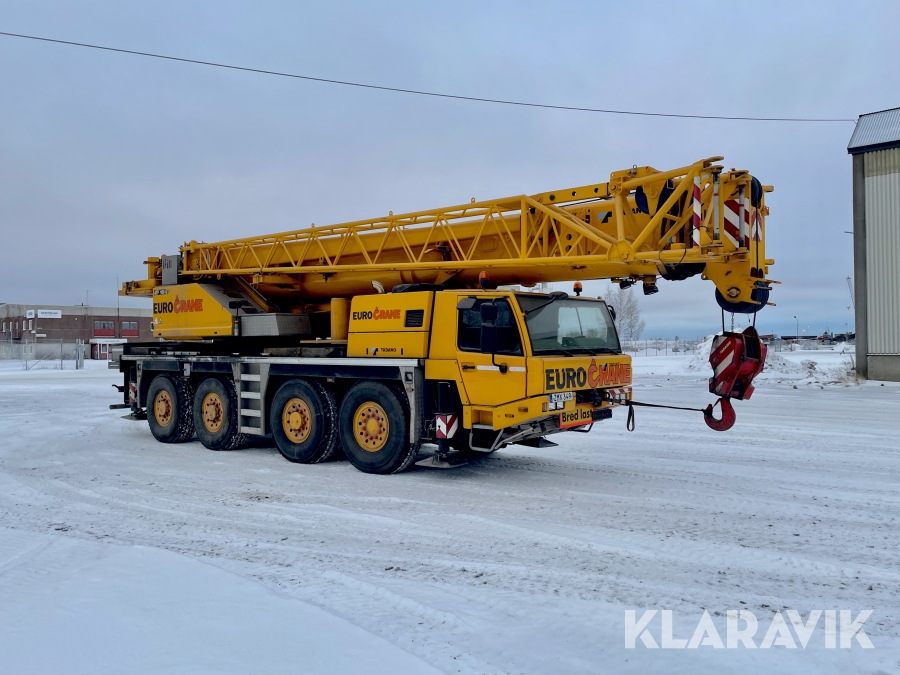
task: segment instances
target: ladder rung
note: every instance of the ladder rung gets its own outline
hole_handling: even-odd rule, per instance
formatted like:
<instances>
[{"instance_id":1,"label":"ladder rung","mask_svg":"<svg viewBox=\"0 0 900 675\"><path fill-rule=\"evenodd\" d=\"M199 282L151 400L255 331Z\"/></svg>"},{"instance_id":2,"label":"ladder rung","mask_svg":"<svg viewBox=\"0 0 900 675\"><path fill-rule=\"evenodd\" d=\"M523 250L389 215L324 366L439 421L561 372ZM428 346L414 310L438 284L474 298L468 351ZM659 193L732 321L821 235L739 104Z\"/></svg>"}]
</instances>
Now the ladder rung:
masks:
<instances>
[{"instance_id":1,"label":"ladder rung","mask_svg":"<svg viewBox=\"0 0 900 675\"><path fill-rule=\"evenodd\" d=\"M242 391L240 394L241 398L248 399L254 399L259 400L261 396L259 392L249 392Z\"/></svg>"},{"instance_id":2,"label":"ladder rung","mask_svg":"<svg viewBox=\"0 0 900 675\"><path fill-rule=\"evenodd\" d=\"M261 411L257 410L247 409L241 409L240 414L247 417L257 417L257 418L261 417Z\"/></svg>"},{"instance_id":3,"label":"ladder rung","mask_svg":"<svg viewBox=\"0 0 900 675\"><path fill-rule=\"evenodd\" d=\"M261 381L260 375L242 373L240 376L241 381L250 381L257 382Z\"/></svg>"},{"instance_id":4,"label":"ladder rung","mask_svg":"<svg viewBox=\"0 0 900 675\"><path fill-rule=\"evenodd\" d=\"M242 426L240 428L240 433L245 433L255 435L262 435L263 432L261 428L258 427Z\"/></svg>"}]
</instances>

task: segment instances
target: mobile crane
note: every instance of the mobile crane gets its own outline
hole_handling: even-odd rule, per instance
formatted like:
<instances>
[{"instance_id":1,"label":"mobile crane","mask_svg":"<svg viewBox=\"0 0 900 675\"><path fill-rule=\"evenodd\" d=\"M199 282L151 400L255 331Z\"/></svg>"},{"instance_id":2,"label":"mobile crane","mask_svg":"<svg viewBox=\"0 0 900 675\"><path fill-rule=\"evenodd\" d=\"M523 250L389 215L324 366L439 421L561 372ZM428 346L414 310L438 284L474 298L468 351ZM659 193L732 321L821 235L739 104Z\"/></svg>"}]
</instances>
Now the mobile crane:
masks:
<instances>
[{"instance_id":1,"label":"mobile crane","mask_svg":"<svg viewBox=\"0 0 900 675\"><path fill-rule=\"evenodd\" d=\"M147 279L125 282L119 294L152 298L154 342L126 344L121 360L123 404L135 418L147 419L153 436L167 444L197 438L210 450L238 448L250 436L271 436L286 459L303 463L321 463L341 445L352 465L368 473L395 473L407 468L425 443L439 447L429 465L446 466L466 452L490 452L512 444L549 447L547 436L564 431L585 431L631 401L632 361L620 348L613 309L601 299L581 296L581 280L610 279L624 288L640 282L646 295L657 292L657 279L681 280L698 275L713 282L722 312L755 313L768 303L771 283L764 249L767 187L744 170L726 170L712 157L667 172L640 166L612 173L607 182L398 215L215 243L185 242L178 254L147 258ZM748 398L766 355L754 330L723 334L713 347L710 390L722 397L722 421L705 412L709 426L723 430L735 422L729 398ZM502 289L574 280L574 297L559 291L543 294Z\"/></svg>"}]
</instances>

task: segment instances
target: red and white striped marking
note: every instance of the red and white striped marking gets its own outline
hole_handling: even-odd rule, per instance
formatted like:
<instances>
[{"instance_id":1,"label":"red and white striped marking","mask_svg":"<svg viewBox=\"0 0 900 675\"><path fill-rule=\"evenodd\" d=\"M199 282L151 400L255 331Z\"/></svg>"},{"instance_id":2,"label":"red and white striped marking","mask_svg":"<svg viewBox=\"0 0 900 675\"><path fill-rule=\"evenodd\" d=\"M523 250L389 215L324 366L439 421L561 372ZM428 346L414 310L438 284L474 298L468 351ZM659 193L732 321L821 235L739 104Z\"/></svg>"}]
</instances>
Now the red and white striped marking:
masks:
<instances>
[{"instance_id":1,"label":"red and white striped marking","mask_svg":"<svg viewBox=\"0 0 900 675\"><path fill-rule=\"evenodd\" d=\"M624 387L620 388L606 389L608 397L611 401L623 401L629 398L632 391L632 387Z\"/></svg>"},{"instance_id":2,"label":"red and white striped marking","mask_svg":"<svg viewBox=\"0 0 900 675\"><path fill-rule=\"evenodd\" d=\"M758 210L754 210L753 213L752 218L751 235L753 240L757 242L761 242L761 217Z\"/></svg>"},{"instance_id":3,"label":"red and white striped marking","mask_svg":"<svg viewBox=\"0 0 900 675\"><path fill-rule=\"evenodd\" d=\"M714 376L711 382L711 392L720 395L727 395L732 383L730 379L723 379L725 371L734 365L735 359L740 357L738 350L743 346L741 339L733 336L719 335L714 338L709 360L714 372Z\"/></svg>"},{"instance_id":4,"label":"red and white striped marking","mask_svg":"<svg viewBox=\"0 0 900 675\"><path fill-rule=\"evenodd\" d=\"M727 354L723 357L721 359L714 369L715 376L719 376L728 366L730 366L734 359L735 352L732 345L728 350Z\"/></svg>"},{"instance_id":5,"label":"red and white striped marking","mask_svg":"<svg viewBox=\"0 0 900 675\"><path fill-rule=\"evenodd\" d=\"M701 196L700 177L695 175L693 190L693 219L692 238L695 246L700 246L701 210Z\"/></svg>"},{"instance_id":6,"label":"red and white striped marking","mask_svg":"<svg viewBox=\"0 0 900 675\"><path fill-rule=\"evenodd\" d=\"M735 247L739 247L742 233L742 229L740 226L740 219L741 205L738 200L731 199L724 202L724 233L727 238ZM746 228L749 223L749 210L743 209L745 223L743 232L746 232Z\"/></svg>"},{"instance_id":7,"label":"red and white striped marking","mask_svg":"<svg viewBox=\"0 0 900 675\"><path fill-rule=\"evenodd\" d=\"M455 414L439 415L436 415L436 438L441 439L449 439L455 436L459 427L459 416Z\"/></svg>"}]
</instances>

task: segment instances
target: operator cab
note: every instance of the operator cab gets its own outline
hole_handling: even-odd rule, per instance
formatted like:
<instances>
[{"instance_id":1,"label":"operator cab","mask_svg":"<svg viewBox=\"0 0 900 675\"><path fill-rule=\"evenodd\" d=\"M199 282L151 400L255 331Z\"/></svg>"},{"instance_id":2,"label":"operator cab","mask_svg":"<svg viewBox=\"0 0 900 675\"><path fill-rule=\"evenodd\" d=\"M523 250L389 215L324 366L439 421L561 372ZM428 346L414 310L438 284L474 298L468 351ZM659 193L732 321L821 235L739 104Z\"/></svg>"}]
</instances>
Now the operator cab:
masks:
<instances>
[{"instance_id":1,"label":"operator cab","mask_svg":"<svg viewBox=\"0 0 900 675\"><path fill-rule=\"evenodd\" d=\"M621 347L614 321L614 311L599 299L577 297L573 298L564 293L556 292L549 294L515 293L505 297L479 297L472 295L461 298L458 304L458 346L459 350L524 356L523 337L520 333L515 308L524 319L524 338L530 347L531 356L621 354Z\"/></svg>"},{"instance_id":2,"label":"operator cab","mask_svg":"<svg viewBox=\"0 0 900 675\"><path fill-rule=\"evenodd\" d=\"M577 297L573 298L562 294L555 297L553 293L549 297L519 292L515 297L524 316L533 356L588 354L621 354L621 347L611 312L603 300Z\"/></svg>"}]
</instances>

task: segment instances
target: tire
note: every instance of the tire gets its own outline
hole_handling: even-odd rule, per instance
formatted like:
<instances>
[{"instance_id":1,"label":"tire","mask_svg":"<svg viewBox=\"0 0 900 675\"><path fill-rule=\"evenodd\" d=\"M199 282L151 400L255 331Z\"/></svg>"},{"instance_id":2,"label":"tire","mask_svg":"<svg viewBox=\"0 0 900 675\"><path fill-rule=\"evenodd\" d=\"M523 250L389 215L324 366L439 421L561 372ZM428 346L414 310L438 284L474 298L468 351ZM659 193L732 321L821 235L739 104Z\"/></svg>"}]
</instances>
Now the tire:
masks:
<instances>
[{"instance_id":1,"label":"tire","mask_svg":"<svg viewBox=\"0 0 900 675\"><path fill-rule=\"evenodd\" d=\"M193 425L198 440L207 448L213 450L229 450L239 448L245 441L247 437L239 432L239 403L234 382L230 379L224 380L210 377L200 383L193 398Z\"/></svg>"},{"instance_id":2,"label":"tire","mask_svg":"<svg viewBox=\"0 0 900 675\"><path fill-rule=\"evenodd\" d=\"M363 381L355 384L348 390L341 403L340 412L340 427L342 444L348 460L359 470L367 473L382 474L399 473L408 467L416 455L417 447L409 442L409 410L405 393L398 387L374 381Z\"/></svg>"},{"instance_id":3,"label":"tire","mask_svg":"<svg viewBox=\"0 0 900 675\"><path fill-rule=\"evenodd\" d=\"M158 441L165 443L180 443L190 440L194 434L192 404L193 392L189 381L176 375L160 374L152 379L148 392L147 418L151 432Z\"/></svg>"},{"instance_id":4,"label":"tire","mask_svg":"<svg viewBox=\"0 0 900 675\"><path fill-rule=\"evenodd\" d=\"M296 463L313 464L325 461L331 457L338 445L337 406L334 394L326 387L316 380L293 379L284 383L275 394L270 409L270 428L277 447L285 458Z\"/></svg>"}]
</instances>

